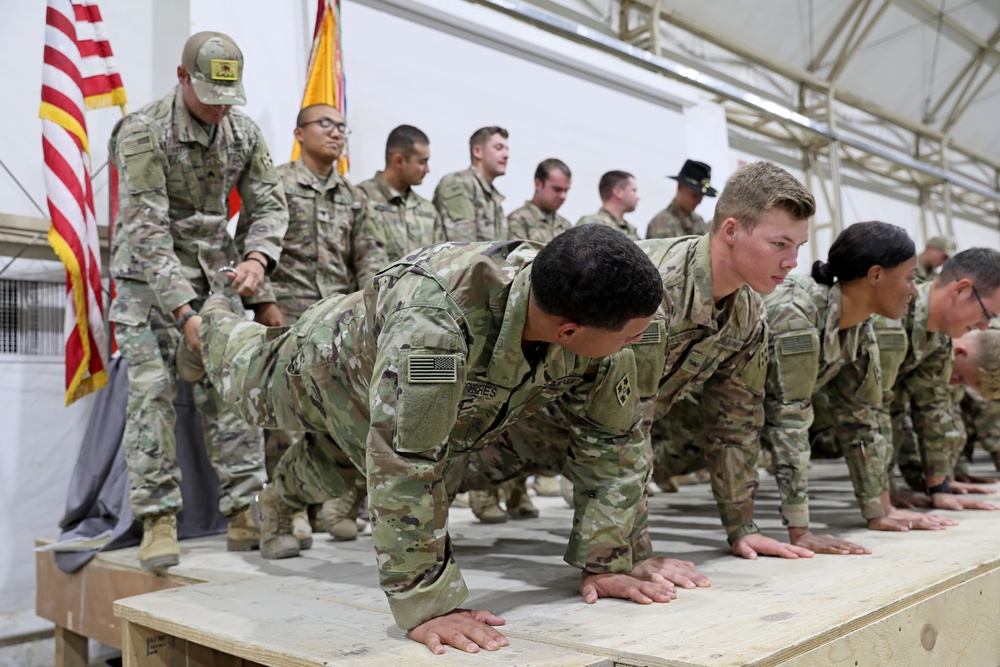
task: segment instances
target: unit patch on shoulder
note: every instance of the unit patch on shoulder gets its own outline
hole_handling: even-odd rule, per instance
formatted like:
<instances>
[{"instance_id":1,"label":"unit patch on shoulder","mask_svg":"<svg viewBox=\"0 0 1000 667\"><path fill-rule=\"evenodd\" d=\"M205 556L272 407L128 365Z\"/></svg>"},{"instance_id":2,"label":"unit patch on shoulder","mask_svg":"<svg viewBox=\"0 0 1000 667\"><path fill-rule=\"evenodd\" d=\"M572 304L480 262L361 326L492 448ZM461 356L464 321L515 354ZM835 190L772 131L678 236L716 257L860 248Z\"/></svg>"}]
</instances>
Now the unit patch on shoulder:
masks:
<instances>
[{"instance_id":1,"label":"unit patch on shoulder","mask_svg":"<svg viewBox=\"0 0 1000 667\"><path fill-rule=\"evenodd\" d=\"M412 383L456 383L458 379L458 363L455 355L412 354L407 359L407 382Z\"/></svg>"},{"instance_id":2,"label":"unit patch on shoulder","mask_svg":"<svg viewBox=\"0 0 1000 667\"><path fill-rule=\"evenodd\" d=\"M122 143L122 154L126 157L154 150L154 138L147 134L130 138Z\"/></svg>"},{"instance_id":3,"label":"unit patch on shoulder","mask_svg":"<svg viewBox=\"0 0 1000 667\"><path fill-rule=\"evenodd\" d=\"M214 80L235 81L239 81L239 65L238 61L234 60L213 59L211 62L211 78Z\"/></svg>"},{"instance_id":4,"label":"unit patch on shoulder","mask_svg":"<svg viewBox=\"0 0 1000 667\"><path fill-rule=\"evenodd\" d=\"M628 376L626 374L619 382L616 386L616 393L619 403L623 406L625 405L632 394L631 384Z\"/></svg>"}]
</instances>

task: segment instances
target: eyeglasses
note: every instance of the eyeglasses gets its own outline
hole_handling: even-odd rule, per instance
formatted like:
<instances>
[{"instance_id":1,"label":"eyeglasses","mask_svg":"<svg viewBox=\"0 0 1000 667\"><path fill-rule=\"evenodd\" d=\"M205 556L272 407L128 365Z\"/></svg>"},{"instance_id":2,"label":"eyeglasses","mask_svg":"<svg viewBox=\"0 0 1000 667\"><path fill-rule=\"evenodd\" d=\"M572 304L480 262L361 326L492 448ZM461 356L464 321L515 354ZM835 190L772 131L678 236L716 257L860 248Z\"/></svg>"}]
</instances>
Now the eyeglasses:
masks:
<instances>
[{"instance_id":1,"label":"eyeglasses","mask_svg":"<svg viewBox=\"0 0 1000 667\"><path fill-rule=\"evenodd\" d=\"M323 117L321 118L305 122L299 125L300 129L312 124L318 124L321 129L327 132L335 128L345 137L350 135L351 131L344 122L337 122L328 117Z\"/></svg>"},{"instance_id":2,"label":"eyeglasses","mask_svg":"<svg viewBox=\"0 0 1000 667\"><path fill-rule=\"evenodd\" d=\"M984 316L987 322L991 321L995 316L990 314L985 305L975 285L971 285L972 291L978 302L982 310Z\"/></svg>"}]
</instances>

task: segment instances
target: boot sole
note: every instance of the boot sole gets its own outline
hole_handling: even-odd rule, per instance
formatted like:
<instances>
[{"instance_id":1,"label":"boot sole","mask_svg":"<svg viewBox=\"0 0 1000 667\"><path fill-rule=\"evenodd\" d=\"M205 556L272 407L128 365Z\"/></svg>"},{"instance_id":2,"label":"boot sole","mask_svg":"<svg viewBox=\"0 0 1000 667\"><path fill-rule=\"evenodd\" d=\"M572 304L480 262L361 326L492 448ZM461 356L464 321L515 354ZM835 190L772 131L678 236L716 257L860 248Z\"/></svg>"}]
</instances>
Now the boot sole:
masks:
<instances>
[{"instance_id":1,"label":"boot sole","mask_svg":"<svg viewBox=\"0 0 1000 667\"><path fill-rule=\"evenodd\" d=\"M300 550L306 550L310 549L313 545L313 537L309 537L305 539L299 540L299 546Z\"/></svg>"},{"instance_id":2,"label":"boot sole","mask_svg":"<svg viewBox=\"0 0 1000 667\"><path fill-rule=\"evenodd\" d=\"M140 560L140 566L145 569L154 570L162 570L179 564L179 555L164 555L145 560Z\"/></svg>"},{"instance_id":3,"label":"boot sole","mask_svg":"<svg viewBox=\"0 0 1000 667\"><path fill-rule=\"evenodd\" d=\"M273 560L290 558L299 556L300 549L297 547L272 552L261 550L262 557L269 560Z\"/></svg>"},{"instance_id":4,"label":"boot sole","mask_svg":"<svg viewBox=\"0 0 1000 667\"><path fill-rule=\"evenodd\" d=\"M239 539L227 538L227 551L232 552L244 552L254 550L259 548L259 538Z\"/></svg>"},{"instance_id":5,"label":"boot sole","mask_svg":"<svg viewBox=\"0 0 1000 667\"><path fill-rule=\"evenodd\" d=\"M506 516L500 517L476 517L479 522L486 524L495 524L504 523L508 520Z\"/></svg>"}]
</instances>

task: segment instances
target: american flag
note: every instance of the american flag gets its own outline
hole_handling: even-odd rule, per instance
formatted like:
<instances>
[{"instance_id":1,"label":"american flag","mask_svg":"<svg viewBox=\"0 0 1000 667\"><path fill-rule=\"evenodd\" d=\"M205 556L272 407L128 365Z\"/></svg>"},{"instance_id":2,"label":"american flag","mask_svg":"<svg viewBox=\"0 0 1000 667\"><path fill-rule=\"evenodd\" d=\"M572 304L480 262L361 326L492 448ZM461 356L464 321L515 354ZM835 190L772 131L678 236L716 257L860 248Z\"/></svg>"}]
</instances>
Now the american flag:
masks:
<instances>
[{"instance_id":1,"label":"american flag","mask_svg":"<svg viewBox=\"0 0 1000 667\"><path fill-rule=\"evenodd\" d=\"M49 233L49 242L66 267L66 405L106 384L107 347L102 298L100 253L90 172L90 151L85 115L85 109L126 104L125 92L112 55L96 0L47 0L44 58L40 115L43 125L42 137L48 205L52 221Z\"/></svg>"},{"instance_id":2,"label":"american flag","mask_svg":"<svg viewBox=\"0 0 1000 667\"><path fill-rule=\"evenodd\" d=\"M408 367L407 380L412 383L453 383L457 381L457 365L455 355L419 355L415 354L408 357Z\"/></svg>"}]
</instances>

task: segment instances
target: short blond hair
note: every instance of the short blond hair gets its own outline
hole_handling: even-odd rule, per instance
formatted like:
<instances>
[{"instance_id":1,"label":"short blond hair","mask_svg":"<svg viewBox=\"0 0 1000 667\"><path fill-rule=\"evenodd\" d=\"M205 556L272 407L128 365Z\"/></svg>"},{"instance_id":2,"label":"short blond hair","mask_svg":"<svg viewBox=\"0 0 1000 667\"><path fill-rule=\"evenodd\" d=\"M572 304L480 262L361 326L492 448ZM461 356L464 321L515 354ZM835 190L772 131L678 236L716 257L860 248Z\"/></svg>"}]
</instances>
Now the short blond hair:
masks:
<instances>
[{"instance_id":1,"label":"short blond hair","mask_svg":"<svg viewBox=\"0 0 1000 667\"><path fill-rule=\"evenodd\" d=\"M986 400L995 400L1000 399L1000 329L991 328L984 330L974 330L970 332L972 361L976 369L977 390Z\"/></svg>"},{"instance_id":2,"label":"short blond hair","mask_svg":"<svg viewBox=\"0 0 1000 667\"><path fill-rule=\"evenodd\" d=\"M711 232L716 233L727 218L735 218L748 233L753 231L763 214L770 209L778 208L786 212L795 220L805 220L814 215L816 208L814 198L797 179L784 169L768 161L759 161L739 168L728 180L716 204Z\"/></svg>"}]
</instances>

